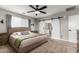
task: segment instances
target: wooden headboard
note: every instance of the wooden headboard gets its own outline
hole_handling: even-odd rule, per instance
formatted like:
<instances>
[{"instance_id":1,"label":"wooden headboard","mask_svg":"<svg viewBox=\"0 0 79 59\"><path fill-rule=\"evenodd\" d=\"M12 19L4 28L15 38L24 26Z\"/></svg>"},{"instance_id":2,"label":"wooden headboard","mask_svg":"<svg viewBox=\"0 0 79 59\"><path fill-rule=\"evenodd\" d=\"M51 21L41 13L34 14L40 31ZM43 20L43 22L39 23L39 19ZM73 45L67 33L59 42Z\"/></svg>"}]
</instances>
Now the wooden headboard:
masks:
<instances>
[{"instance_id":1,"label":"wooden headboard","mask_svg":"<svg viewBox=\"0 0 79 59\"><path fill-rule=\"evenodd\" d=\"M13 28L10 28L9 30L9 34L11 34L15 32L26 31L30 31L30 29L26 27L17 27Z\"/></svg>"}]
</instances>

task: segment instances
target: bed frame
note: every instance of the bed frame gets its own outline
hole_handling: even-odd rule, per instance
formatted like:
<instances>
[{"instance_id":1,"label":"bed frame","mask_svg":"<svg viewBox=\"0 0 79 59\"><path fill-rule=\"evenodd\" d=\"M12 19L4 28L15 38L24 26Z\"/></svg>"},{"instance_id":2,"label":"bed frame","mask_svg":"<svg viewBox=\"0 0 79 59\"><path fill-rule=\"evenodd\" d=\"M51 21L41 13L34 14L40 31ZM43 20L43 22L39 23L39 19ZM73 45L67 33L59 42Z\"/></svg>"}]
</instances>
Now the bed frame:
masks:
<instances>
[{"instance_id":1,"label":"bed frame","mask_svg":"<svg viewBox=\"0 0 79 59\"><path fill-rule=\"evenodd\" d=\"M12 41L11 43L9 39L9 43L13 46L11 47L14 47L16 51L21 53L28 52L37 47L46 42L47 42L47 40L43 40L30 45L20 49L17 49L14 45L13 43L12 45ZM21 27L16 27L18 28L13 28L9 29L9 34L11 34L15 32L26 31L30 31L30 29L29 28ZM38 39L40 39L39 37ZM45 37L44 39L46 39Z\"/></svg>"}]
</instances>

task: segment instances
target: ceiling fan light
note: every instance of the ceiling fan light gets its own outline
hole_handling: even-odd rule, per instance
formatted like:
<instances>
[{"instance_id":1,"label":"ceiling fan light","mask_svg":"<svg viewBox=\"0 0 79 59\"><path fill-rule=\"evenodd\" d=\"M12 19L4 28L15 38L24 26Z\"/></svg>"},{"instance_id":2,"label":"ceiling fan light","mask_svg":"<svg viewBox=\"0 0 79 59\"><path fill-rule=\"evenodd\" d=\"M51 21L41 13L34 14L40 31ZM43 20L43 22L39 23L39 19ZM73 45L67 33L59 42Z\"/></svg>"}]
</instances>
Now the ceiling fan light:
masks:
<instances>
[{"instance_id":1,"label":"ceiling fan light","mask_svg":"<svg viewBox=\"0 0 79 59\"><path fill-rule=\"evenodd\" d=\"M35 14L39 14L40 12L39 11L35 11Z\"/></svg>"}]
</instances>

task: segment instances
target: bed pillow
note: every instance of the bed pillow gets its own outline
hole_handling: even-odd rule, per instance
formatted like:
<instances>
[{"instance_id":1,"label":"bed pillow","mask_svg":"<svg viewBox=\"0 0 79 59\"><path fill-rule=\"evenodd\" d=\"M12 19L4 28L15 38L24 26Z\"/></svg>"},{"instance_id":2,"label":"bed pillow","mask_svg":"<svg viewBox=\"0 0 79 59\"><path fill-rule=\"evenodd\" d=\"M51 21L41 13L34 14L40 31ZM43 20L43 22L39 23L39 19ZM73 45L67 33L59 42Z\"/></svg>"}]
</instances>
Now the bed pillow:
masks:
<instances>
[{"instance_id":1,"label":"bed pillow","mask_svg":"<svg viewBox=\"0 0 79 59\"><path fill-rule=\"evenodd\" d=\"M25 31L21 32L21 35L28 35L29 33L29 31Z\"/></svg>"},{"instance_id":2,"label":"bed pillow","mask_svg":"<svg viewBox=\"0 0 79 59\"><path fill-rule=\"evenodd\" d=\"M27 35L31 32L27 31L23 31L19 32L14 32L13 35Z\"/></svg>"},{"instance_id":3,"label":"bed pillow","mask_svg":"<svg viewBox=\"0 0 79 59\"><path fill-rule=\"evenodd\" d=\"M11 35L21 35L21 32L15 32Z\"/></svg>"}]
</instances>

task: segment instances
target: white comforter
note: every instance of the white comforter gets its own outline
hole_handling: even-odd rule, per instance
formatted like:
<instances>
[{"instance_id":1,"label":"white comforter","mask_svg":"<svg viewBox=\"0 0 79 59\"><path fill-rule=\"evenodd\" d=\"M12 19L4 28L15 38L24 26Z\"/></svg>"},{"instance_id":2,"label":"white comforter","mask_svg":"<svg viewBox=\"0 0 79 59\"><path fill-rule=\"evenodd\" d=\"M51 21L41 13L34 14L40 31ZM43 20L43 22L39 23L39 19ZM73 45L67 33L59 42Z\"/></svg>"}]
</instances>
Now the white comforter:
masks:
<instances>
[{"instance_id":1,"label":"white comforter","mask_svg":"<svg viewBox=\"0 0 79 59\"><path fill-rule=\"evenodd\" d=\"M32 37L38 35L35 33L31 33L28 35L13 35L15 34L10 35L10 41L9 39L10 43L14 44L16 40L16 38L20 38L21 40L27 38L29 39L27 39L22 41L20 47L18 48L23 48L24 47L32 44L39 41L43 40L47 38L47 35L40 35L36 37ZM33 38L28 38L31 37Z\"/></svg>"}]
</instances>

